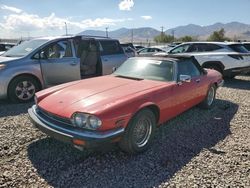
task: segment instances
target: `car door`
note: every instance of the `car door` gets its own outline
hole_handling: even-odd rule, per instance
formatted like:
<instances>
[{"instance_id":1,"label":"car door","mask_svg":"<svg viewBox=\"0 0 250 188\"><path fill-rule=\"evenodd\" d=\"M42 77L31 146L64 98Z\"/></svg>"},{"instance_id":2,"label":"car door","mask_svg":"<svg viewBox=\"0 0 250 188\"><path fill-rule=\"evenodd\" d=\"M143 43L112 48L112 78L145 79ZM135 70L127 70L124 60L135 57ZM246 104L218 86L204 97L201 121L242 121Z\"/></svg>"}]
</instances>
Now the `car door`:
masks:
<instances>
[{"instance_id":1,"label":"car door","mask_svg":"<svg viewBox=\"0 0 250 188\"><path fill-rule=\"evenodd\" d=\"M177 78L178 80L176 85L174 89L175 95L175 104L179 109L180 107L180 112L184 111L194 106L200 102L204 96L206 89L206 83L207 83L203 75L203 74L194 63L191 58L190 59L182 60L178 62L177 67L178 72L177 74ZM187 75L191 76L191 80L186 82L180 82L180 75Z\"/></svg>"},{"instance_id":2,"label":"car door","mask_svg":"<svg viewBox=\"0 0 250 188\"><path fill-rule=\"evenodd\" d=\"M80 66L79 59L75 57L75 52L73 44L71 39L63 39L58 41L51 43L41 50L40 55L40 63L43 77L44 81L47 86L55 85L63 83L80 79Z\"/></svg>"},{"instance_id":3,"label":"car door","mask_svg":"<svg viewBox=\"0 0 250 188\"><path fill-rule=\"evenodd\" d=\"M113 68L115 67L118 68L127 58L127 57L124 52L119 43L117 40L99 40L99 49L101 54L102 70L103 75L111 74L113 72Z\"/></svg>"}]
</instances>

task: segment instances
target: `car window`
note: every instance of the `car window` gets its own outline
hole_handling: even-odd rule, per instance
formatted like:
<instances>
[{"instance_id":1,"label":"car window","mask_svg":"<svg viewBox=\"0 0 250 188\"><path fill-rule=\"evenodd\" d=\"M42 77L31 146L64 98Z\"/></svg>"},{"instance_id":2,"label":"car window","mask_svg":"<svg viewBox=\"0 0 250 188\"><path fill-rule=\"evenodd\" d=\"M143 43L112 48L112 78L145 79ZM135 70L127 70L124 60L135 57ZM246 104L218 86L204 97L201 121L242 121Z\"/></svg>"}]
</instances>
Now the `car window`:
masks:
<instances>
[{"instance_id":1,"label":"car window","mask_svg":"<svg viewBox=\"0 0 250 188\"><path fill-rule=\"evenodd\" d=\"M187 52L190 46L190 44L185 44L180 46L179 46L174 49L169 52L171 53L183 53Z\"/></svg>"},{"instance_id":2,"label":"car window","mask_svg":"<svg viewBox=\"0 0 250 188\"><path fill-rule=\"evenodd\" d=\"M195 77L201 75L200 71L198 69L194 64L192 61L193 60L186 60L178 62L178 78L181 75L190 75L191 77Z\"/></svg>"},{"instance_id":3,"label":"car window","mask_svg":"<svg viewBox=\"0 0 250 188\"><path fill-rule=\"evenodd\" d=\"M42 51L43 54L42 55L43 57L41 58L50 59L57 59L68 57L72 57L72 53L71 42L68 40L63 40L51 44L44 48Z\"/></svg>"},{"instance_id":4,"label":"car window","mask_svg":"<svg viewBox=\"0 0 250 188\"><path fill-rule=\"evenodd\" d=\"M146 53L150 50L147 48L145 48L141 50L140 49L139 53Z\"/></svg>"},{"instance_id":5,"label":"car window","mask_svg":"<svg viewBox=\"0 0 250 188\"><path fill-rule=\"evenodd\" d=\"M244 47L249 51L250 51L250 44L243 44Z\"/></svg>"},{"instance_id":6,"label":"car window","mask_svg":"<svg viewBox=\"0 0 250 188\"><path fill-rule=\"evenodd\" d=\"M100 46L99 46L101 54L104 55L122 54L123 52L123 51L118 41L112 41L106 40L108 41L104 40L106 41L102 40L104 41L100 41Z\"/></svg>"},{"instance_id":7,"label":"car window","mask_svg":"<svg viewBox=\"0 0 250 188\"><path fill-rule=\"evenodd\" d=\"M244 46L249 52L250 50L250 44L244 44Z\"/></svg>"},{"instance_id":8,"label":"car window","mask_svg":"<svg viewBox=\"0 0 250 188\"><path fill-rule=\"evenodd\" d=\"M236 52L243 53L249 53L249 51L241 44L233 44L228 46L230 47L230 48Z\"/></svg>"}]
</instances>

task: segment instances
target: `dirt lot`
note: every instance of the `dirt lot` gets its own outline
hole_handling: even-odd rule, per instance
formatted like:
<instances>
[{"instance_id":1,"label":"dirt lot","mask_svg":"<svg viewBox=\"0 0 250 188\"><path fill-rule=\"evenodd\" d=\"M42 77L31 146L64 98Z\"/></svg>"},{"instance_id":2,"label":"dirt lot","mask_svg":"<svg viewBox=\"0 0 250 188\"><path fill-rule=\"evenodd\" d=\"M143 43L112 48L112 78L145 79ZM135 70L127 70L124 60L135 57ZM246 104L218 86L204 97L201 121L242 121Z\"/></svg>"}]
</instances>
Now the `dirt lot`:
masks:
<instances>
[{"instance_id":1,"label":"dirt lot","mask_svg":"<svg viewBox=\"0 0 250 188\"><path fill-rule=\"evenodd\" d=\"M225 86L217 91L217 99L214 106L211 110L202 110L196 107L188 111L167 123L158 130L151 149L141 155L130 156L120 151L115 145L96 150L88 150L81 152L46 136L32 126L28 118L27 109L33 104L9 104L5 101L0 101L0 170L0 187L119 187L216 187L250 187L250 76L244 76L226 82Z\"/></svg>"}]
</instances>

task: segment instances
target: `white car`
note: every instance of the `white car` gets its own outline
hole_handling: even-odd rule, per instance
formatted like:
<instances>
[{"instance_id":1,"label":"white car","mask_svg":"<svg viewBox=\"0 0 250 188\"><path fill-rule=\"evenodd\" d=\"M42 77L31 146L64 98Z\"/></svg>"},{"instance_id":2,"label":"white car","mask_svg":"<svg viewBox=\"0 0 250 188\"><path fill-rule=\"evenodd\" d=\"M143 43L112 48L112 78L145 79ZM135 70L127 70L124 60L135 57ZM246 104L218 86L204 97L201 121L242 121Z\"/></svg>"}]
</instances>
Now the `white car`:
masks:
<instances>
[{"instance_id":1,"label":"white car","mask_svg":"<svg viewBox=\"0 0 250 188\"><path fill-rule=\"evenodd\" d=\"M237 75L250 72L250 52L244 47L242 43L230 42L187 42L182 44L175 47L165 54L179 54L185 55L185 54L194 56L203 68L209 68L214 69L218 71L225 77L232 78ZM158 56L164 55L164 53L159 53L155 54Z\"/></svg>"}]
</instances>

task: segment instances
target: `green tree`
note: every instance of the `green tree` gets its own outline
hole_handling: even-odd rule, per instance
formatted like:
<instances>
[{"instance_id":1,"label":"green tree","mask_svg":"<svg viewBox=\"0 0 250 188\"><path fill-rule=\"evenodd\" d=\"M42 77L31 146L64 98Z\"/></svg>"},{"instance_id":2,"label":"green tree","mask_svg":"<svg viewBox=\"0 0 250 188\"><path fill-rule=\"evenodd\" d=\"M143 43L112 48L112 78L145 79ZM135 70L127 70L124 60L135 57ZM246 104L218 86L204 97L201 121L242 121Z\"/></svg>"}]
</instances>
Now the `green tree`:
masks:
<instances>
[{"instance_id":1,"label":"green tree","mask_svg":"<svg viewBox=\"0 0 250 188\"><path fill-rule=\"evenodd\" d=\"M210 41L217 41L221 42L225 41L229 41L231 40L227 37L225 37L225 32L224 28L220 29L219 31L215 31L209 36L207 40Z\"/></svg>"},{"instance_id":2,"label":"green tree","mask_svg":"<svg viewBox=\"0 0 250 188\"><path fill-rule=\"evenodd\" d=\"M189 42L194 41L193 37L191 36L186 36L179 38L179 41L184 42Z\"/></svg>"},{"instance_id":3,"label":"green tree","mask_svg":"<svg viewBox=\"0 0 250 188\"><path fill-rule=\"evenodd\" d=\"M167 35L164 33L162 34L161 34L157 36L154 37L154 41L157 43L170 43L174 41L174 37L171 35Z\"/></svg>"}]
</instances>

